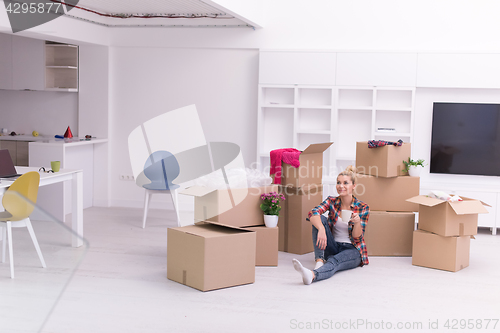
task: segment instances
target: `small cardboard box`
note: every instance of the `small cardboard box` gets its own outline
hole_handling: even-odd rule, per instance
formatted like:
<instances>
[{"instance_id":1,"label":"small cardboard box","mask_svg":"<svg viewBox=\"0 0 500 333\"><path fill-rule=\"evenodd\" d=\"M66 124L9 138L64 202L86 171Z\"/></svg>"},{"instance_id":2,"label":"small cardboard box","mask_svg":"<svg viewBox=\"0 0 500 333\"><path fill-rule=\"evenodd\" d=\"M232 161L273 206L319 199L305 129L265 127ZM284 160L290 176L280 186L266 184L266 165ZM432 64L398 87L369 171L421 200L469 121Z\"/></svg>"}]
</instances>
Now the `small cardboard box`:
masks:
<instances>
[{"instance_id":1,"label":"small cardboard box","mask_svg":"<svg viewBox=\"0 0 500 333\"><path fill-rule=\"evenodd\" d=\"M277 185L251 188L222 189L216 190L204 187L194 186L188 188L178 193L187 195L191 195L195 197L194 217L195 221L212 221L227 225L238 227L255 226L264 224L263 215L260 205L262 201L259 196L264 193L273 192L278 192L281 188Z\"/></svg>"},{"instance_id":2,"label":"small cardboard box","mask_svg":"<svg viewBox=\"0 0 500 333\"><path fill-rule=\"evenodd\" d=\"M279 232L278 227L270 228L263 226L257 226L253 227L249 227L243 228L256 232L256 266L278 266L278 240Z\"/></svg>"},{"instance_id":3,"label":"small cardboard box","mask_svg":"<svg viewBox=\"0 0 500 333\"><path fill-rule=\"evenodd\" d=\"M435 233L444 236L454 236L477 235L478 217L478 213L488 213L488 211L484 206L490 206L480 201L473 199L461 197L464 201L455 202L451 202L435 198L428 197L424 195L408 198L408 202L419 204L419 216L418 229Z\"/></svg>"},{"instance_id":4,"label":"small cardboard box","mask_svg":"<svg viewBox=\"0 0 500 333\"><path fill-rule=\"evenodd\" d=\"M250 230L236 228L210 223L205 223L174 228L169 228L167 232L167 278L202 291L206 291L239 285L253 283L255 278L256 233Z\"/></svg>"},{"instance_id":5,"label":"small cardboard box","mask_svg":"<svg viewBox=\"0 0 500 333\"><path fill-rule=\"evenodd\" d=\"M369 219L365 229L364 237L369 256L412 256L412 251L413 232L415 229L415 214L412 212L394 212L370 211Z\"/></svg>"},{"instance_id":6,"label":"small cardboard box","mask_svg":"<svg viewBox=\"0 0 500 333\"><path fill-rule=\"evenodd\" d=\"M418 204L405 201L419 194L420 177L401 176L389 178L384 178L367 175L357 174L356 180L357 184L354 191L354 195L360 200L368 204L371 210L376 211L391 211L414 212L418 211Z\"/></svg>"},{"instance_id":7,"label":"small cardboard box","mask_svg":"<svg viewBox=\"0 0 500 333\"><path fill-rule=\"evenodd\" d=\"M411 156L411 143L404 143L400 146L389 145L373 148L368 148L368 141L357 142L356 147L356 168L358 173L370 175L378 177L394 177L407 175L403 171L405 168L403 161L407 161Z\"/></svg>"},{"instance_id":8,"label":"small cardboard box","mask_svg":"<svg viewBox=\"0 0 500 333\"><path fill-rule=\"evenodd\" d=\"M300 166L296 168L286 163L282 163L282 178L281 185L289 187L294 187L298 188L313 184L322 184L323 166L323 153L334 143L332 142L327 143L311 144L301 153L299 158Z\"/></svg>"},{"instance_id":9,"label":"small cardboard box","mask_svg":"<svg viewBox=\"0 0 500 333\"><path fill-rule=\"evenodd\" d=\"M469 266L470 236L446 237L421 230L415 230L413 237L412 265L438 269L455 272Z\"/></svg>"},{"instance_id":10,"label":"small cardboard box","mask_svg":"<svg viewBox=\"0 0 500 333\"><path fill-rule=\"evenodd\" d=\"M301 254L312 252L314 249L312 241L312 223L306 220L309 212L323 201L322 185L310 185L302 188L288 187L281 188L286 198L284 206L281 211L278 223L279 231L279 250L290 253Z\"/></svg>"}]
</instances>

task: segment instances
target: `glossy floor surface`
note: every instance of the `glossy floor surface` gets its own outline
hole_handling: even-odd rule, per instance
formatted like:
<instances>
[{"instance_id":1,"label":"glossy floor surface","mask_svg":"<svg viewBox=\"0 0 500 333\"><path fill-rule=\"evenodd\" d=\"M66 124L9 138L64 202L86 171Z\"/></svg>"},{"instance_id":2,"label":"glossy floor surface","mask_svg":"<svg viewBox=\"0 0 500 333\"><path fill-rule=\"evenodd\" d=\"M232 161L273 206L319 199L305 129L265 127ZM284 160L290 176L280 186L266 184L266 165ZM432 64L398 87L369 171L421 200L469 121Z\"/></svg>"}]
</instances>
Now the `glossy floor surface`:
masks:
<instances>
[{"instance_id":1,"label":"glossy floor surface","mask_svg":"<svg viewBox=\"0 0 500 333\"><path fill-rule=\"evenodd\" d=\"M42 269L25 229L14 230L15 279L10 278L8 260L0 265L0 332L88 333L93 332L304 332L320 331L363 332L383 332L391 330L397 332L500 331L500 305L500 236L492 236L488 230L482 230L471 243L470 266L456 273L413 266L410 257L371 257L369 266L338 273L330 279L306 286L293 268L291 258L297 258L307 267L313 267L313 254L297 255L280 252L278 267L257 267L254 284L203 292L166 279L166 228L174 226L172 211L151 210L146 229L141 228L142 211L138 209L110 208L93 208L84 210L86 246L71 249L69 232L54 223L43 222L33 223L48 267Z\"/></svg>"}]
</instances>

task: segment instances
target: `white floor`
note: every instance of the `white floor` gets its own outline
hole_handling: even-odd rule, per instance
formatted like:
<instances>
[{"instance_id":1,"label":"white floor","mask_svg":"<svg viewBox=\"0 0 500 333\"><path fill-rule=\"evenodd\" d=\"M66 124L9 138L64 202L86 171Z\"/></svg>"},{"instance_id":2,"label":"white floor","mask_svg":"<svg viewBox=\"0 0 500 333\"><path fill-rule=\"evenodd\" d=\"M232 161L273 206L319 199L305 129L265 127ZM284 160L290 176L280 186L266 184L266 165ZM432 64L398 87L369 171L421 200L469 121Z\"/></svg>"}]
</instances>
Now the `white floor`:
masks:
<instances>
[{"instance_id":1,"label":"white floor","mask_svg":"<svg viewBox=\"0 0 500 333\"><path fill-rule=\"evenodd\" d=\"M328 280L305 286L291 264L291 259L295 257L311 268L313 264L313 253L301 256L279 252L279 267L256 267L255 284L222 289L205 293L166 279L166 229L174 225L172 211L152 211L145 230L141 228L141 209L91 208L84 211L85 236L90 246L76 249L70 247L70 236L66 231L52 223L42 222L34 224L48 268L41 268L25 230L14 230L16 279L10 279L8 262L0 265L0 332L108 332L259 332L330 331L353 332L385 331L446 332L500 331L500 305L500 236L492 236L488 230L482 230L471 243L470 266L456 273L413 266L410 257L371 257L369 266L339 273Z\"/></svg>"}]
</instances>

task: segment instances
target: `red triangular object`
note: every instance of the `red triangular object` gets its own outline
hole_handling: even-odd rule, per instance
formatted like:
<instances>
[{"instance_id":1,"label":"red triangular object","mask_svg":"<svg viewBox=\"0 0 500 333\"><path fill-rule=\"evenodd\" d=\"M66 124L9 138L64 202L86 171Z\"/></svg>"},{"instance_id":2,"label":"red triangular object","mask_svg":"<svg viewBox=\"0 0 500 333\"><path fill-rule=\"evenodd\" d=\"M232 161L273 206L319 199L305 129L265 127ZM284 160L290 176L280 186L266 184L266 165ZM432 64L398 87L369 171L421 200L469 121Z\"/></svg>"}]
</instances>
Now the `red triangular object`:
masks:
<instances>
[{"instance_id":1,"label":"red triangular object","mask_svg":"<svg viewBox=\"0 0 500 333\"><path fill-rule=\"evenodd\" d=\"M73 136L70 128L69 125L64 135L64 138L72 138Z\"/></svg>"}]
</instances>

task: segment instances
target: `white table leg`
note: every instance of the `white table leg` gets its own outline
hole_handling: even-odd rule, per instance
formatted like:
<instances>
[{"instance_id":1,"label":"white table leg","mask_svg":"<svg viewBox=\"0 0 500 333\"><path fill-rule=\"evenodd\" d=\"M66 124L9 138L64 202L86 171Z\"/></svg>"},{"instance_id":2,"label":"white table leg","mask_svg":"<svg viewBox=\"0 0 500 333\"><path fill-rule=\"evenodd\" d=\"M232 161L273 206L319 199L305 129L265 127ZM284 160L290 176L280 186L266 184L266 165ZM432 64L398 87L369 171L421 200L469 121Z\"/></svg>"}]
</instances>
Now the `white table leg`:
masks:
<instances>
[{"instance_id":1,"label":"white table leg","mask_svg":"<svg viewBox=\"0 0 500 333\"><path fill-rule=\"evenodd\" d=\"M83 245L83 172L77 172L73 174L72 183L72 196L71 200L72 204L72 229L74 233L72 236L72 247L79 247Z\"/></svg>"}]
</instances>

